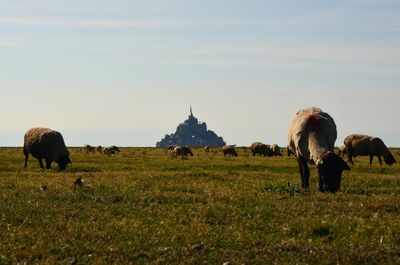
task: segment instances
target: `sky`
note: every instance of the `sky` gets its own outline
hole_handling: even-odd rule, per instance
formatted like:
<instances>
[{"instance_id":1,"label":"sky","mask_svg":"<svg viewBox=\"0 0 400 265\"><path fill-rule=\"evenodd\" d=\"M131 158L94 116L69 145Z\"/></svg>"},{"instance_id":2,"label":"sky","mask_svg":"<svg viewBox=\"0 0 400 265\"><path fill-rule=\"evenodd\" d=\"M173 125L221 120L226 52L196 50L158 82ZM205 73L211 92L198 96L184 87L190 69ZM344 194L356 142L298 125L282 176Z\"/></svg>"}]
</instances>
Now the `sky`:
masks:
<instances>
[{"instance_id":1,"label":"sky","mask_svg":"<svg viewBox=\"0 0 400 265\"><path fill-rule=\"evenodd\" d=\"M337 147L349 133L361 133L381 137L388 146L400 147L400 124L399 120L400 98L400 1L396 0L245 0L67 0L0 0L0 146L23 146L23 134L31 127L48 127L62 132L67 146L93 145L152 146L166 134L175 132L176 127L187 118L191 104L195 116L230 144L249 146L254 140L287 146L287 130L297 110L309 106L316 106L333 116L338 132Z\"/></svg>"}]
</instances>

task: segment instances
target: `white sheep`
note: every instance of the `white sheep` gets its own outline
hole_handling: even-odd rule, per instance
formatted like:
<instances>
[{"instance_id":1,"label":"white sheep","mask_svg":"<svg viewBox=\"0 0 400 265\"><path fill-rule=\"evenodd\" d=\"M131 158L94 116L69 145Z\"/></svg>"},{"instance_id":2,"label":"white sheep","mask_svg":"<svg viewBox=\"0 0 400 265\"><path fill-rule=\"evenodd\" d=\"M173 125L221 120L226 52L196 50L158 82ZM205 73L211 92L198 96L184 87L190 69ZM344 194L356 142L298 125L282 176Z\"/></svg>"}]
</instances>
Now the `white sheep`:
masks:
<instances>
[{"instance_id":1,"label":"white sheep","mask_svg":"<svg viewBox=\"0 0 400 265\"><path fill-rule=\"evenodd\" d=\"M341 157L334 153L334 143L337 137L337 132L335 123L332 117L318 108L314 107L309 107L298 111L289 129L288 138L290 151L294 153L298 162L301 178L303 188L309 189L309 179L310 173L308 163L316 164L317 170L319 177L319 191L324 192L337 192L340 188L341 177L343 170L350 170L349 166Z\"/></svg>"}]
</instances>

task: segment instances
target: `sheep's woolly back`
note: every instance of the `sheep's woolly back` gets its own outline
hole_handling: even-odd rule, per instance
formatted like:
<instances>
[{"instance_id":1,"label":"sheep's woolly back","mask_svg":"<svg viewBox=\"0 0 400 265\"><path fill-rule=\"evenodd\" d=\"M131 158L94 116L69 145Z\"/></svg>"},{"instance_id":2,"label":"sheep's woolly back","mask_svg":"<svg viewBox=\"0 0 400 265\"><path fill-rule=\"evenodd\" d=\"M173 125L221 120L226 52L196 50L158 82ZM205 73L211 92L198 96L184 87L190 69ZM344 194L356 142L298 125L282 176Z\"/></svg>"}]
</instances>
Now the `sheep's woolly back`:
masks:
<instances>
[{"instance_id":1,"label":"sheep's woolly back","mask_svg":"<svg viewBox=\"0 0 400 265\"><path fill-rule=\"evenodd\" d=\"M297 157L301 156L305 158L309 161L318 164L321 160L321 155L326 152L334 150L334 143L337 137L337 132L335 122L331 116L320 109L315 107L308 107L297 112L295 117L290 126L288 134L288 140L290 149Z\"/></svg>"},{"instance_id":2,"label":"sheep's woolly back","mask_svg":"<svg viewBox=\"0 0 400 265\"><path fill-rule=\"evenodd\" d=\"M380 138L367 135L357 134L353 134L345 137L344 143L348 150L351 151L352 155L356 156L361 155L361 156L366 155L373 155L386 156L390 154L389 150Z\"/></svg>"},{"instance_id":3,"label":"sheep's woolly back","mask_svg":"<svg viewBox=\"0 0 400 265\"><path fill-rule=\"evenodd\" d=\"M226 154L237 155L237 153L234 146L232 145L226 145L228 146L224 146L222 149L223 153Z\"/></svg>"},{"instance_id":4,"label":"sheep's woolly back","mask_svg":"<svg viewBox=\"0 0 400 265\"><path fill-rule=\"evenodd\" d=\"M277 144L274 144L270 145L270 148L274 156L275 155L281 155L280 148Z\"/></svg>"},{"instance_id":5,"label":"sheep's woolly back","mask_svg":"<svg viewBox=\"0 0 400 265\"><path fill-rule=\"evenodd\" d=\"M35 157L40 159L44 158L53 161L57 161L59 157L64 156L69 157L69 152L65 144L62 136L59 132L52 130L48 128L33 128L28 130L24 137L24 152L30 153Z\"/></svg>"}]
</instances>

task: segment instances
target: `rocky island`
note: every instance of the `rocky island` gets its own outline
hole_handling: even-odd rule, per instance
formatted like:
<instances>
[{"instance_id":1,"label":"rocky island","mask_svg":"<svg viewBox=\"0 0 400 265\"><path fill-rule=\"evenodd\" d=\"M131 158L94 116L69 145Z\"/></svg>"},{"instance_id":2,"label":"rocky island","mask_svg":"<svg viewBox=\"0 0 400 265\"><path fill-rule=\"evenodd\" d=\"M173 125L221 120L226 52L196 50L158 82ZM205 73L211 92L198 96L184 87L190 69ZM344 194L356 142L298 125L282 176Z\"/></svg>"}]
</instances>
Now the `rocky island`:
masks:
<instances>
[{"instance_id":1,"label":"rocky island","mask_svg":"<svg viewBox=\"0 0 400 265\"><path fill-rule=\"evenodd\" d=\"M166 147L170 145L174 144L192 147L197 146L224 146L225 142L222 137L220 137L214 132L210 130L207 130L207 126L205 122L199 122L197 118L192 114L192 108L190 108L190 114L187 120L177 126L176 132L172 134L168 134L160 141L156 143L156 147Z\"/></svg>"}]
</instances>

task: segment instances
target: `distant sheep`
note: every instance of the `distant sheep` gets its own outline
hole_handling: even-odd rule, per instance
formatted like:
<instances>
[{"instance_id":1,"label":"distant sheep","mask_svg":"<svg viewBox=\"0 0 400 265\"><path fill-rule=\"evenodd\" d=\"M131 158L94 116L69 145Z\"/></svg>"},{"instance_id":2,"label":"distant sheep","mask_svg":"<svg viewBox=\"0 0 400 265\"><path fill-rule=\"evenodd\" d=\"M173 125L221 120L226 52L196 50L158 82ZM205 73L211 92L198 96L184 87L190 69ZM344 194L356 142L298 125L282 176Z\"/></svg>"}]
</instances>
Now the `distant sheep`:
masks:
<instances>
[{"instance_id":1,"label":"distant sheep","mask_svg":"<svg viewBox=\"0 0 400 265\"><path fill-rule=\"evenodd\" d=\"M99 145L99 146L96 147L96 151L100 153L103 153L103 147Z\"/></svg>"},{"instance_id":2,"label":"distant sheep","mask_svg":"<svg viewBox=\"0 0 400 265\"><path fill-rule=\"evenodd\" d=\"M118 152L120 152L120 150L117 146L113 145L109 147L105 147L103 151L104 153L105 154L110 155L114 154Z\"/></svg>"},{"instance_id":3,"label":"distant sheep","mask_svg":"<svg viewBox=\"0 0 400 265\"><path fill-rule=\"evenodd\" d=\"M289 128L288 136L289 146L290 150L295 154L298 162L301 178L303 188L309 189L309 179L310 173L308 163L315 163L319 177L319 191L324 192L336 192L340 189L341 177L343 170L351 170L346 163L341 157L334 153L334 143L337 137L337 132L335 123L332 117L318 108L314 107L310 107L298 111L294 119Z\"/></svg>"},{"instance_id":4,"label":"distant sheep","mask_svg":"<svg viewBox=\"0 0 400 265\"><path fill-rule=\"evenodd\" d=\"M222 149L222 151L225 157L227 155L232 156L232 155L236 157L237 157L237 153L235 149L235 146L233 145L226 145L228 146L224 146Z\"/></svg>"},{"instance_id":5,"label":"distant sheep","mask_svg":"<svg viewBox=\"0 0 400 265\"><path fill-rule=\"evenodd\" d=\"M181 156L182 158L187 156L188 154L192 156L193 156L193 154L190 148L188 147L187 147L176 145L173 150L173 156Z\"/></svg>"},{"instance_id":6,"label":"distant sheep","mask_svg":"<svg viewBox=\"0 0 400 265\"><path fill-rule=\"evenodd\" d=\"M377 156L379 161L380 165L382 165L382 161L381 157L382 155L386 164L391 165L396 162L394 157L386 146L380 138L366 135L357 134L353 134L345 137L344 143L347 149L347 153L348 159L353 165L354 163L352 158L358 156L370 156L370 164L372 164L373 156Z\"/></svg>"},{"instance_id":7,"label":"distant sheep","mask_svg":"<svg viewBox=\"0 0 400 265\"><path fill-rule=\"evenodd\" d=\"M38 159L40 168L44 168L43 163L43 159L45 159L46 165L46 169L50 169L52 161L57 162L60 170L65 170L67 166L71 161L69 157L70 154L65 144L62 136L59 132L46 128L32 128L25 133L24 139L24 143L23 152L25 156L25 162L24 166L26 169L29 155L30 154L37 159Z\"/></svg>"},{"instance_id":8,"label":"distant sheep","mask_svg":"<svg viewBox=\"0 0 400 265\"><path fill-rule=\"evenodd\" d=\"M208 146L204 146L204 151L205 153L209 153L210 150Z\"/></svg>"},{"instance_id":9,"label":"distant sheep","mask_svg":"<svg viewBox=\"0 0 400 265\"><path fill-rule=\"evenodd\" d=\"M273 154L273 152L269 145L264 144L260 142L254 142L253 144L252 142L251 148L250 146L253 156L255 156L257 154L265 156L272 156Z\"/></svg>"},{"instance_id":10,"label":"distant sheep","mask_svg":"<svg viewBox=\"0 0 400 265\"><path fill-rule=\"evenodd\" d=\"M93 152L91 153L95 153L95 149L96 151L95 147L92 146L88 144L85 144L84 146L84 150L87 154Z\"/></svg>"},{"instance_id":11,"label":"distant sheep","mask_svg":"<svg viewBox=\"0 0 400 265\"><path fill-rule=\"evenodd\" d=\"M280 149L280 148L277 144L273 144L269 146L269 147L271 151L274 156L282 156Z\"/></svg>"}]
</instances>

